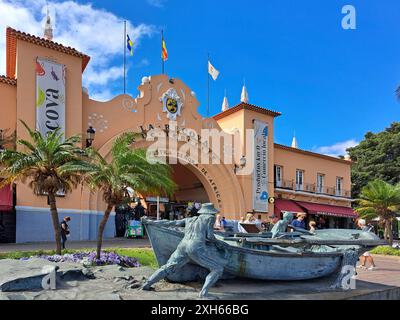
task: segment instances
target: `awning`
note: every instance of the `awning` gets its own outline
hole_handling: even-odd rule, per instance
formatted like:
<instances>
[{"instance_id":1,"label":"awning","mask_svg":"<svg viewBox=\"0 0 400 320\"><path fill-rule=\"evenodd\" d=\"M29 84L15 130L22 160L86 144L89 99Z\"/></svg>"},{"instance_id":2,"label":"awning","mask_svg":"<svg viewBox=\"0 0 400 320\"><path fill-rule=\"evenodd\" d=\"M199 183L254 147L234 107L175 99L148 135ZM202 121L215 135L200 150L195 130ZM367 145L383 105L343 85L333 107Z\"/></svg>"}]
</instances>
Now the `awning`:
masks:
<instances>
[{"instance_id":1,"label":"awning","mask_svg":"<svg viewBox=\"0 0 400 320\"><path fill-rule=\"evenodd\" d=\"M354 212L352 208L348 207L328 205L322 204L312 203L306 202L296 201L298 205L305 209L309 214L314 214L332 216L351 218L357 218L358 214Z\"/></svg>"},{"instance_id":2,"label":"awning","mask_svg":"<svg viewBox=\"0 0 400 320\"><path fill-rule=\"evenodd\" d=\"M12 189L10 185L8 185L0 189L0 211L11 211L13 208L13 194Z\"/></svg>"},{"instance_id":3,"label":"awning","mask_svg":"<svg viewBox=\"0 0 400 320\"><path fill-rule=\"evenodd\" d=\"M274 210L275 216L279 217L281 212L286 212L301 213L305 213L305 210L298 205L295 201L284 199L279 199L279 198L275 200L274 206Z\"/></svg>"}]
</instances>

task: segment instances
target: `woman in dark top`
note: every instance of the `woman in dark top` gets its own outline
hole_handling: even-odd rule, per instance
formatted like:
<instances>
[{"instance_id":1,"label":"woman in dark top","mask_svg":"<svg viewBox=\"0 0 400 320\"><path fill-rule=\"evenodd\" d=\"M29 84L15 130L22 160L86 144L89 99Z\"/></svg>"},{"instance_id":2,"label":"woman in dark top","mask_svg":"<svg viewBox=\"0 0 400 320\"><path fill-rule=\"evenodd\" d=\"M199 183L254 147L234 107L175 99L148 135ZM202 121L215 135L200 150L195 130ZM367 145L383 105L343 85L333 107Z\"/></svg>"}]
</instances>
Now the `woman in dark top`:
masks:
<instances>
[{"instance_id":1,"label":"woman in dark top","mask_svg":"<svg viewBox=\"0 0 400 320\"><path fill-rule=\"evenodd\" d=\"M65 244L67 240L67 235L71 234L70 233L68 224L67 223L72 219L69 217L65 217L61 223L61 232L62 244L62 248L65 249Z\"/></svg>"},{"instance_id":2,"label":"woman in dark top","mask_svg":"<svg viewBox=\"0 0 400 320\"><path fill-rule=\"evenodd\" d=\"M299 213L298 215L297 213L297 218L291 222L292 226L296 227L297 228L306 229L306 225L304 219L305 221L306 214L304 213Z\"/></svg>"}]
</instances>

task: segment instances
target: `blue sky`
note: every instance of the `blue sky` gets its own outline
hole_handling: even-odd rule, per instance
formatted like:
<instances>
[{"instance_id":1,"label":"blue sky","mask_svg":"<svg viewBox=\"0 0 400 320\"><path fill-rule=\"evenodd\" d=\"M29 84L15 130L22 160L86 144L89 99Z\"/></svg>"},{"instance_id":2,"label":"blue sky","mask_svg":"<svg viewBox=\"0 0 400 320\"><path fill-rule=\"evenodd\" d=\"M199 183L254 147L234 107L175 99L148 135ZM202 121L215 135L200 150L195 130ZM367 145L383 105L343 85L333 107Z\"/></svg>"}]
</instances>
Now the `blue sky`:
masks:
<instances>
[{"instance_id":1,"label":"blue sky","mask_svg":"<svg viewBox=\"0 0 400 320\"><path fill-rule=\"evenodd\" d=\"M142 76L161 73L160 48L160 30L164 29L169 56L165 71L172 77L179 77L196 92L201 104L199 112L206 116L207 52L211 55L213 65L222 73L215 83L211 79L211 115L220 111L225 88L231 106L239 102L242 83L245 78L251 103L282 112L282 116L276 120L275 139L277 143L290 144L295 130L300 148L332 154L342 154L344 146L352 145L361 140L367 131L380 132L392 122L400 120L400 103L395 99L394 90L400 82L400 0L318 0L218 1L148 0L120 1L99 0L90 2L78 1L78 5L92 8L95 13L90 19L95 19L96 12L112 14L122 29L122 19L129 20L128 33L138 34L134 57L128 57L128 92L135 96ZM89 89L106 91L113 95L122 92L122 81L120 71L122 56L117 47L122 46L123 34L114 34L115 39L103 41L105 46L112 42L116 49L108 57L107 66L115 68L116 74L108 75L107 90L90 83ZM356 8L357 30L344 30L341 26L343 5L351 4ZM89 54L99 55L105 49L100 46L87 48ZM29 0L12 1L0 0L0 4L5 2L23 6L29 4ZM139 33L138 25L150 27L146 32ZM97 38L104 31L100 29L95 31ZM61 26L62 14L56 12ZM39 21L38 14L43 12L43 8L34 14ZM49 4L57 9L57 1ZM77 24L76 33L80 32Z\"/></svg>"}]
</instances>

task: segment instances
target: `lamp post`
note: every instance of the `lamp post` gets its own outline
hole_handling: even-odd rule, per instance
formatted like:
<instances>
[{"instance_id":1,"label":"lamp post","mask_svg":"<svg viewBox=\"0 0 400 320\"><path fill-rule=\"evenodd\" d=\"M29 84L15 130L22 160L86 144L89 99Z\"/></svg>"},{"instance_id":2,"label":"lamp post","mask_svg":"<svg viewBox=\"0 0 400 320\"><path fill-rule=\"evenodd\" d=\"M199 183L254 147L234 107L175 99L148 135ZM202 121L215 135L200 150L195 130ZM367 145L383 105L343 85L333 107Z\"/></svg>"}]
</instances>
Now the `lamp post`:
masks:
<instances>
[{"instance_id":1,"label":"lamp post","mask_svg":"<svg viewBox=\"0 0 400 320\"><path fill-rule=\"evenodd\" d=\"M235 174L240 170L238 169L243 169L246 165L246 157L243 155L239 161L239 165L235 164L234 167L234 172Z\"/></svg>"},{"instance_id":2,"label":"lamp post","mask_svg":"<svg viewBox=\"0 0 400 320\"><path fill-rule=\"evenodd\" d=\"M94 140L96 131L95 130L91 125L87 130L86 145L87 148L91 147Z\"/></svg>"}]
</instances>

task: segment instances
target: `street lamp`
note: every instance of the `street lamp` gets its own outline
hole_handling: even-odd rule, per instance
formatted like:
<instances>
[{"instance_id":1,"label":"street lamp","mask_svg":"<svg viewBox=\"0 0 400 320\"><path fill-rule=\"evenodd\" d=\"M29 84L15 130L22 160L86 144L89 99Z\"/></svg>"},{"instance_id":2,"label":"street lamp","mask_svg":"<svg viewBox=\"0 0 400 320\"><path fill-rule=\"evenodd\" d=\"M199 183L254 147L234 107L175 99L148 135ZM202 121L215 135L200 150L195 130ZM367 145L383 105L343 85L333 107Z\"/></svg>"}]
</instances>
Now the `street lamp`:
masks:
<instances>
[{"instance_id":1,"label":"street lamp","mask_svg":"<svg viewBox=\"0 0 400 320\"><path fill-rule=\"evenodd\" d=\"M91 125L87 130L86 145L87 148L91 147L94 140L96 131L95 130Z\"/></svg>"},{"instance_id":2,"label":"street lamp","mask_svg":"<svg viewBox=\"0 0 400 320\"><path fill-rule=\"evenodd\" d=\"M243 169L246 165L246 157L243 155L240 160L239 163L239 165L235 164L234 167L234 171L235 175L237 173L239 169Z\"/></svg>"}]
</instances>

